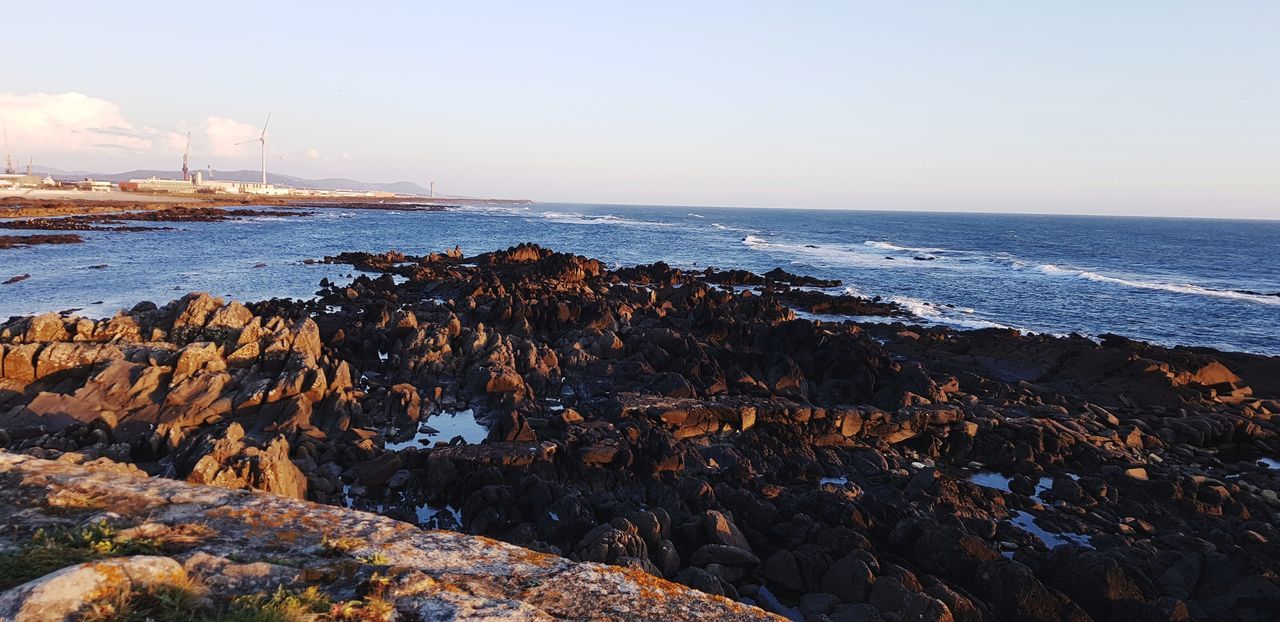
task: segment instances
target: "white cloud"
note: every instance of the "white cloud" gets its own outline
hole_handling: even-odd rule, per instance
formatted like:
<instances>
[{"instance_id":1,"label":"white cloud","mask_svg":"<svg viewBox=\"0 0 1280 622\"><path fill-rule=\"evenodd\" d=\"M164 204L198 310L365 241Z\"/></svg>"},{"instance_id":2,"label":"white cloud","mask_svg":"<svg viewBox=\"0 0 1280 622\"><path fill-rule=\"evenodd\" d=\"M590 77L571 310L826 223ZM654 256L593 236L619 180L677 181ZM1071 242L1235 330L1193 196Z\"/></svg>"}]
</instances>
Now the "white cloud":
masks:
<instances>
[{"instance_id":1,"label":"white cloud","mask_svg":"<svg viewBox=\"0 0 1280 622\"><path fill-rule=\"evenodd\" d=\"M177 133L136 126L127 119L118 105L108 101L75 92L59 93L24 93L0 92L0 123L7 128L10 143L16 151L37 151L43 153L146 153L161 149L168 151L186 138Z\"/></svg>"},{"instance_id":2,"label":"white cloud","mask_svg":"<svg viewBox=\"0 0 1280 622\"><path fill-rule=\"evenodd\" d=\"M217 156L229 157L246 153L247 148L257 146L253 145L238 144L260 137L261 131L253 125L236 121L229 118L212 116L203 121L202 128L206 141L206 149L209 154Z\"/></svg>"},{"instance_id":3,"label":"white cloud","mask_svg":"<svg viewBox=\"0 0 1280 622\"><path fill-rule=\"evenodd\" d=\"M196 162L220 166L258 167L259 149L256 139L261 135L262 126L222 116L208 116L201 120L181 121L163 130L132 122L119 104L76 92L54 93L17 93L0 91L0 124L6 126L13 155L22 161L32 156L40 163L76 169L80 168L173 165L186 148L190 131L190 151ZM275 145L268 136L268 158L274 161L303 161L315 165L351 157L344 153L336 157L316 147L297 150Z\"/></svg>"}]
</instances>

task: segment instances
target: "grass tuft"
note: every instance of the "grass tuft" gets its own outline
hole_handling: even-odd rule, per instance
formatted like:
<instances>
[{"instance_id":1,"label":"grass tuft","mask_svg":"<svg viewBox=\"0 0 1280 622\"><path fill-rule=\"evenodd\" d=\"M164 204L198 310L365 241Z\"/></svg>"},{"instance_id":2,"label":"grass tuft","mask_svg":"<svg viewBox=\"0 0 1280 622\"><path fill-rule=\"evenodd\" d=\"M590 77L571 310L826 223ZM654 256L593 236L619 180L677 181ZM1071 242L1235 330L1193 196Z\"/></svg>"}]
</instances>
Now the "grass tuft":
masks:
<instances>
[{"instance_id":1,"label":"grass tuft","mask_svg":"<svg viewBox=\"0 0 1280 622\"><path fill-rule=\"evenodd\" d=\"M348 556L365 544L359 538L349 537L331 538L327 533L322 535L320 546L323 555L327 557L333 557Z\"/></svg>"},{"instance_id":2,"label":"grass tuft","mask_svg":"<svg viewBox=\"0 0 1280 622\"><path fill-rule=\"evenodd\" d=\"M376 595L362 600L335 601L314 586L301 590L289 590L281 586L273 592L239 596L221 606L210 604L205 587L190 581L186 581L133 592L95 603L81 619L87 622L384 622L393 619L394 609L390 602Z\"/></svg>"},{"instance_id":3,"label":"grass tuft","mask_svg":"<svg viewBox=\"0 0 1280 622\"><path fill-rule=\"evenodd\" d=\"M105 520L77 529L39 530L16 550L0 555L0 591L4 590L69 566L103 558L133 555L151 555L188 549L213 533L211 529L203 525L193 524L173 526L147 524L117 532Z\"/></svg>"}]
</instances>

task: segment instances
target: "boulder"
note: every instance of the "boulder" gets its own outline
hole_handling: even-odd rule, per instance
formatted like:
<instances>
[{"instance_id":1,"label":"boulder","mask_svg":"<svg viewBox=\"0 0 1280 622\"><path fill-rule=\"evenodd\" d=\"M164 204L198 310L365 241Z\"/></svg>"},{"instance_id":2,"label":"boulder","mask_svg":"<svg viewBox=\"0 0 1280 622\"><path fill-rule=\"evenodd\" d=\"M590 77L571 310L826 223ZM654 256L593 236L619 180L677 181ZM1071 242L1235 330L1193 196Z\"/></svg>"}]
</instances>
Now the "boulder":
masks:
<instances>
[{"instance_id":1,"label":"boulder","mask_svg":"<svg viewBox=\"0 0 1280 622\"><path fill-rule=\"evenodd\" d=\"M76 619L94 603L112 600L136 590L165 585L181 580L186 576L183 566L172 558L155 556L134 556L90 562L68 567L9 590L0 595L0 619L27 622L59 622Z\"/></svg>"}]
</instances>

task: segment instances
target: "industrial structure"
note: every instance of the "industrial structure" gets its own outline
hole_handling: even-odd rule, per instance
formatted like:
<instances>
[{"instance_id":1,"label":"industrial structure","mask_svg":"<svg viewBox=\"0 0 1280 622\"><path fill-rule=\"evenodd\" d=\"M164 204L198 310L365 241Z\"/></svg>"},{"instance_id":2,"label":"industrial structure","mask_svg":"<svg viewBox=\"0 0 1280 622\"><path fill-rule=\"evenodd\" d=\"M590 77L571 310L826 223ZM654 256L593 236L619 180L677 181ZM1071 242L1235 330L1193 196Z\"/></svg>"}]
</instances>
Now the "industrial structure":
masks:
<instances>
[{"instance_id":1,"label":"industrial structure","mask_svg":"<svg viewBox=\"0 0 1280 622\"><path fill-rule=\"evenodd\" d=\"M118 182L120 191L179 195L212 194L279 196L339 196L362 197L395 197L393 192L300 189L275 186L267 182L266 159L266 133L271 117L269 113L258 138L236 143L240 145L257 141L260 145L261 181L214 180L211 167L207 178L199 171L190 171L190 154L191 138L189 130L182 158L181 179L171 179L152 177ZM10 150L6 126L3 130L5 146L5 160L4 173L0 175L0 189L71 188L82 191L103 192L117 190L117 184L89 179L59 182L48 176L42 178L33 174L33 158L29 157L25 175L17 173ZM434 197L434 181L430 192Z\"/></svg>"},{"instance_id":2,"label":"industrial structure","mask_svg":"<svg viewBox=\"0 0 1280 622\"><path fill-rule=\"evenodd\" d=\"M16 170L13 165L9 145L7 130L7 126L3 129L5 145L5 166L4 175L13 175L17 174Z\"/></svg>"},{"instance_id":3,"label":"industrial structure","mask_svg":"<svg viewBox=\"0 0 1280 622\"><path fill-rule=\"evenodd\" d=\"M194 176L187 180L167 179L153 177L144 179L134 179L120 182L119 186L122 191L173 194L244 194L278 196L284 196L292 193L292 189L254 182L248 182L229 180L205 180L198 171Z\"/></svg>"},{"instance_id":4,"label":"industrial structure","mask_svg":"<svg viewBox=\"0 0 1280 622\"><path fill-rule=\"evenodd\" d=\"M183 181L190 181L191 179L188 166L189 162L190 142L190 130L187 133L186 148L185 146L182 162L182 177Z\"/></svg>"},{"instance_id":5,"label":"industrial structure","mask_svg":"<svg viewBox=\"0 0 1280 622\"><path fill-rule=\"evenodd\" d=\"M271 117L269 113L259 138L237 143L239 145L255 142L260 143L261 153L261 182L248 182L228 180L214 180L210 169L210 179L204 179L200 172L196 172L193 176L189 168L190 150L190 132L188 132L186 147L183 154L181 171L182 179L164 179L153 177L145 179L133 179L119 183L121 191L175 194L246 194L276 196L281 196L298 193L292 189L272 185L267 182L266 167L266 131Z\"/></svg>"}]
</instances>

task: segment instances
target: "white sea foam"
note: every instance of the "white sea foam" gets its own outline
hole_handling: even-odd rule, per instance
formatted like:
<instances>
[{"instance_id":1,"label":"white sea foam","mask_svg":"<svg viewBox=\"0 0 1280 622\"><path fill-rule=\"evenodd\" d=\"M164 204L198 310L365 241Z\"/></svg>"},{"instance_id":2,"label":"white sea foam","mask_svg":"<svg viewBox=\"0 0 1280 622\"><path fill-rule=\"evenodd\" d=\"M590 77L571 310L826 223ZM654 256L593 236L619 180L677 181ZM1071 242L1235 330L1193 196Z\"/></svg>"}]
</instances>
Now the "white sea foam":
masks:
<instances>
[{"instance_id":1,"label":"white sea foam","mask_svg":"<svg viewBox=\"0 0 1280 622\"><path fill-rule=\"evenodd\" d=\"M693 213L689 213L687 216L689 217L702 219L706 217L704 216L699 214Z\"/></svg>"},{"instance_id":2,"label":"white sea foam","mask_svg":"<svg viewBox=\"0 0 1280 622\"><path fill-rule=\"evenodd\" d=\"M741 243L755 250L785 256L795 263L804 263L832 267L860 267L886 269L935 268L954 269L956 265L943 261L914 261L910 260L890 262L880 254L861 250L862 246L852 247L836 245L799 244L772 241L751 233L743 239Z\"/></svg>"},{"instance_id":3,"label":"white sea foam","mask_svg":"<svg viewBox=\"0 0 1280 622\"><path fill-rule=\"evenodd\" d=\"M976 313L973 309L947 307L933 304L916 298L901 296L891 296L888 300L902 307L916 317L929 323L968 329L995 328L1011 328L1006 325L982 319L952 317L948 312L953 310L968 314Z\"/></svg>"},{"instance_id":4,"label":"white sea foam","mask_svg":"<svg viewBox=\"0 0 1280 622\"><path fill-rule=\"evenodd\" d=\"M1035 268L1048 275L1080 278L1096 282L1112 284L1135 288L1247 301L1265 305L1280 306L1280 296L1273 296L1223 289L1210 288L1193 284L1166 283L1129 278L1112 277L1087 270L1060 267L1053 264L1041 264Z\"/></svg>"},{"instance_id":5,"label":"white sea foam","mask_svg":"<svg viewBox=\"0 0 1280 622\"><path fill-rule=\"evenodd\" d=\"M757 230L752 229L729 226L719 223L710 223L709 226L714 229L725 231L734 231L748 233L753 233Z\"/></svg>"},{"instance_id":6,"label":"white sea foam","mask_svg":"<svg viewBox=\"0 0 1280 622\"><path fill-rule=\"evenodd\" d=\"M869 240L862 243L866 246L873 248L898 252L904 252L930 254L935 253L958 252L949 249L929 247L915 247L903 246L884 241Z\"/></svg>"},{"instance_id":7,"label":"white sea foam","mask_svg":"<svg viewBox=\"0 0 1280 622\"><path fill-rule=\"evenodd\" d=\"M647 227L666 227L673 226L673 223L623 218L612 214L598 215L591 215L573 212L544 211L539 216L552 222L564 224L595 225L609 225Z\"/></svg>"},{"instance_id":8,"label":"white sea foam","mask_svg":"<svg viewBox=\"0 0 1280 622\"><path fill-rule=\"evenodd\" d=\"M892 263L894 268L930 268L951 270L1030 269L1050 276L1077 278L1125 287L1243 301L1271 306L1280 306L1280 296L1184 283L1163 282L1145 277L1131 277L1113 276L1089 270L1029 262L1003 252L987 253L930 247L908 247L886 241L868 240L862 246L899 254L928 255L933 261L917 261L901 259ZM831 265L847 266L888 267L885 257L838 246L815 246L774 242L752 235L744 239L743 243L757 250L791 254ZM973 309L956 309L967 314L974 314Z\"/></svg>"}]
</instances>

